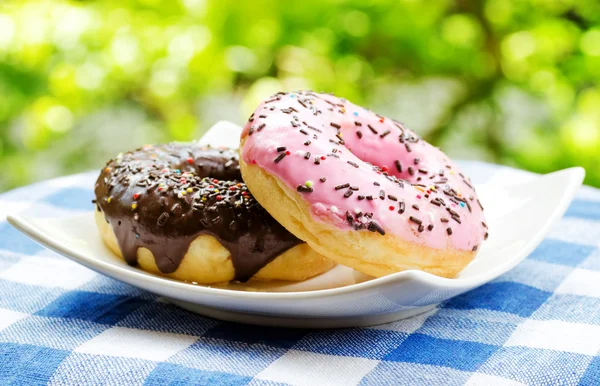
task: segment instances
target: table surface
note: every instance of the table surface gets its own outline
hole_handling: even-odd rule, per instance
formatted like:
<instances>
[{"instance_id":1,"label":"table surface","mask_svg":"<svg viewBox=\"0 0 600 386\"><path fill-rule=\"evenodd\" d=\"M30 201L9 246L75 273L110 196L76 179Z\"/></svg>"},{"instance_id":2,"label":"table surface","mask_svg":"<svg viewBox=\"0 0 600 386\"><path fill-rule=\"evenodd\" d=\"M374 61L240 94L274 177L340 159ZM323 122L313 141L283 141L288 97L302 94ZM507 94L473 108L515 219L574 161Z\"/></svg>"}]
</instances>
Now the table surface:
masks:
<instances>
[{"instance_id":1,"label":"table surface","mask_svg":"<svg viewBox=\"0 0 600 386\"><path fill-rule=\"evenodd\" d=\"M49 217L64 216L91 210L92 189L95 172L43 182L0 195L0 384L107 384L116 385L211 384L303 384L307 385L390 384L434 385L600 384L600 190L582 187L565 215L533 253L512 271L477 289L446 302L433 311L410 319L373 327L338 330L309 330L266 328L223 322L189 313L163 301L160 297L95 273L37 245L10 226L4 219L7 212L21 212ZM481 163L468 163L465 168L475 181L508 175L516 181L532 178L528 173Z\"/></svg>"}]
</instances>

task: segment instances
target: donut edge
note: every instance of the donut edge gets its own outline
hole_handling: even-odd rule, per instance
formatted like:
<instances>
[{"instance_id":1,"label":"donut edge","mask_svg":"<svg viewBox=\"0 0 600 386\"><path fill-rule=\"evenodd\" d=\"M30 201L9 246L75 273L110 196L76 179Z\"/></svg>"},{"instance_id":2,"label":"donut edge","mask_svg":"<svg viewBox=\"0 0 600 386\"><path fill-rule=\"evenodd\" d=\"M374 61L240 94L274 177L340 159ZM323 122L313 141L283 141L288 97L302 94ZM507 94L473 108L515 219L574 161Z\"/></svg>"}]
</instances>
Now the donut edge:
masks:
<instances>
[{"instance_id":1,"label":"donut edge","mask_svg":"<svg viewBox=\"0 0 600 386\"><path fill-rule=\"evenodd\" d=\"M291 189L281 180L258 166L247 164L240 156L240 167L243 178L253 196L271 215L289 231L319 253L336 262L372 276L379 277L411 269L421 270L440 277L453 278L469 264L475 256L477 252L460 250L448 246L444 249L434 249L406 241L389 233L382 235L367 231L342 230L332 225L312 219L308 206L299 193ZM244 149L245 137L239 148Z\"/></svg>"}]
</instances>

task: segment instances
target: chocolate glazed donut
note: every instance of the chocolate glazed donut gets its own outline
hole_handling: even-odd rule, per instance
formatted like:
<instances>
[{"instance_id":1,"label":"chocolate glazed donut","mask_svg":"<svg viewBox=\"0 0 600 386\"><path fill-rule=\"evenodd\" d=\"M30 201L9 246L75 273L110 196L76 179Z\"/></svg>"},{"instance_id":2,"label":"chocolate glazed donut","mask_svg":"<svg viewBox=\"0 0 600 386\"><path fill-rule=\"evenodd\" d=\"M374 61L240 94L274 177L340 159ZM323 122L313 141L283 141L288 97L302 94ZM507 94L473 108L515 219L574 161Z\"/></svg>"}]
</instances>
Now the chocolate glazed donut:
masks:
<instances>
[{"instance_id":1,"label":"chocolate glazed donut","mask_svg":"<svg viewBox=\"0 0 600 386\"><path fill-rule=\"evenodd\" d=\"M137 248L145 247L151 251L160 272L167 274L177 270L190 245L199 235L206 234L213 236L230 252L235 273L234 281L246 281L279 255L302 242L271 217L250 194L242 180L236 150L201 148L195 144L171 144L156 146L148 145L135 151L122 154L107 163L95 185L96 205L112 228L123 256L128 264L137 265Z\"/></svg>"}]
</instances>

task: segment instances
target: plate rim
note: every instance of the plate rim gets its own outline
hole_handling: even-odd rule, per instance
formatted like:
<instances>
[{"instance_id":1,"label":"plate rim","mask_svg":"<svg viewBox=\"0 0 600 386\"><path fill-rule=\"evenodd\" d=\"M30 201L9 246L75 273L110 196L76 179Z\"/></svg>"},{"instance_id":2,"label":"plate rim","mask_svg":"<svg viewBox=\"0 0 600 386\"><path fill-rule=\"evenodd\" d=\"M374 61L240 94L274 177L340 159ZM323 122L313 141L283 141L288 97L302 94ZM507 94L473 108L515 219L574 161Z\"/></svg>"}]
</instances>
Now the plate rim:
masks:
<instances>
[{"instance_id":1,"label":"plate rim","mask_svg":"<svg viewBox=\"0 0 600 386\"><path fill-rule=\"evenodd\" d=\"M122 280L122 276L148 282L154 286L167 286L174 290L192 291L200 295L223 296L259 300L294 300L333 297L364 291L406 280L416 281L424 285L464 292L492 280L513 268L521 262L532 252L553 225L562 217L582 183L585 175L585 170L581 167L573 167L542 175L536 175L537 179L559 173L566 174L569 178L559 203L553 210L548 219L538 231L537 236L529 239L521 249L518 257L505 264L501 264L488 271L469 278L445 278L433 275L426 272L415 270L404 271L371 280L342 287L308 291L286 292L252 292L196 285L158 276L142 271L132 271L114 264L102 261L79 253L48 238L34 223L35 217L12 214L7 214L7 221L17 229L41 245L69 259L85 266L101 274L111 273L110 277L128 284L133 285L129 282Z\"/></svg>"}]
</instances>

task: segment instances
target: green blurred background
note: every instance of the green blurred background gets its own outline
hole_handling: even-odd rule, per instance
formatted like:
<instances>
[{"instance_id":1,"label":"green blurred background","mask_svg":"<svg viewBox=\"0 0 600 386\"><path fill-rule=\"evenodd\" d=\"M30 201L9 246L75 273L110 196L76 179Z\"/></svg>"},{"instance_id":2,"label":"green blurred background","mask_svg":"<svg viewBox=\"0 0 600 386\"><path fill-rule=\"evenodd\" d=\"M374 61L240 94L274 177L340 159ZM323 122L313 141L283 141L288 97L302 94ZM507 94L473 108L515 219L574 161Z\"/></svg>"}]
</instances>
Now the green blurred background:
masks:
<instances>
[{"instance_id":1,"label":"green blurred background","mask_svg":"<svg viewBox=\"0 0 600 386\"><path fill-rule=\"evenodd\" d=\"M232 1L226 0L16 1L4 0L0 4L0 191L42 179L97 168L117 153L149 142L196 139L216 121L226 119L242 124L260 100L277 91L305 88L328 91L398 119L454 157L507 164L543 173L577 164L587 168L586 183L600 187L600 3L596 0L392 0L360 1L292 0Z\"/></svg>"}]
</instances>

